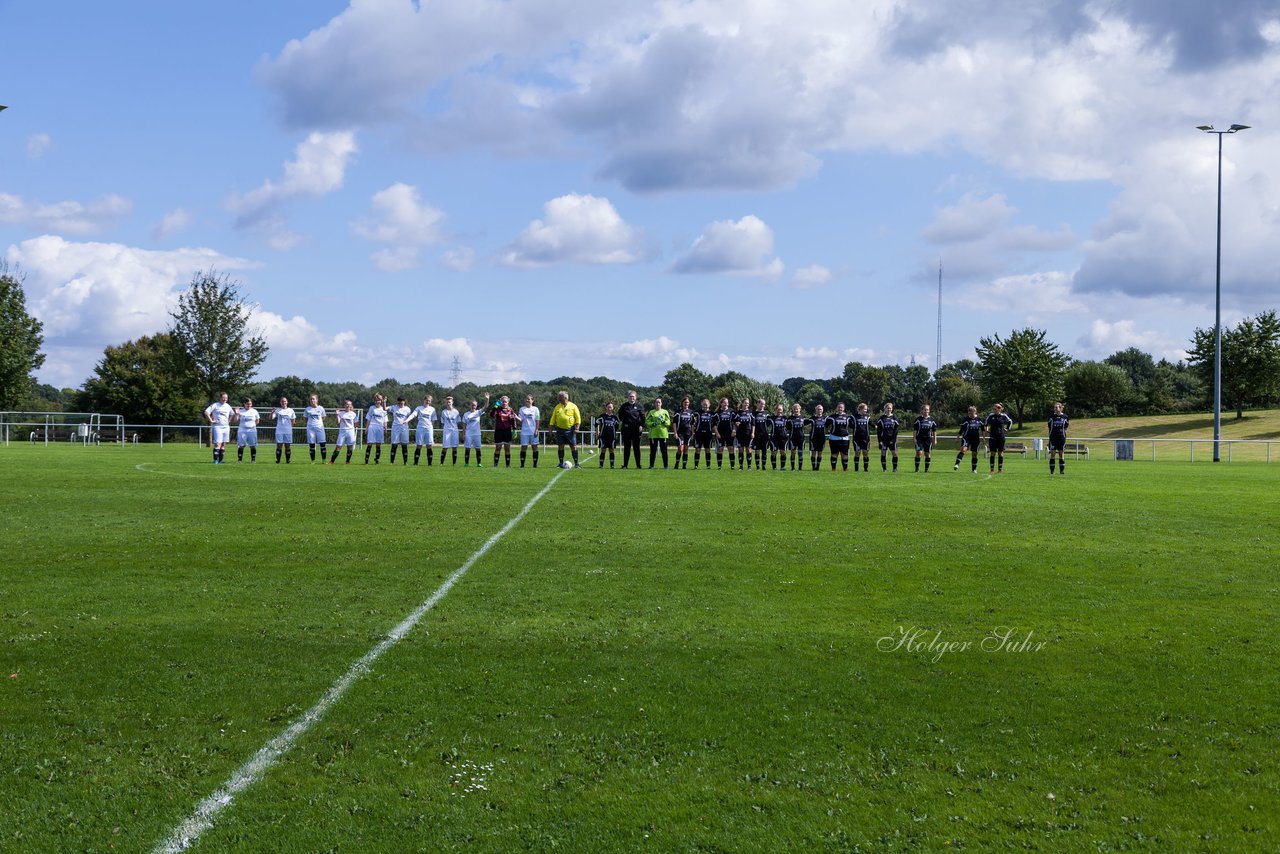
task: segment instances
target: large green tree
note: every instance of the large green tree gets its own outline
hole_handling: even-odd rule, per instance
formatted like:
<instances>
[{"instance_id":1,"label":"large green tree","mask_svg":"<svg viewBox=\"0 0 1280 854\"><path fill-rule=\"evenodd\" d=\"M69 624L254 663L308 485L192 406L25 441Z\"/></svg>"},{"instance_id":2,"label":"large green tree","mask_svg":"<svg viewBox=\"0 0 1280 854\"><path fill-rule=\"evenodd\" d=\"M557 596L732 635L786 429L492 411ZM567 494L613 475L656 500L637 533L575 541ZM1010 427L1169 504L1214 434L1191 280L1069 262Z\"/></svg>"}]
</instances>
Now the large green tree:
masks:
<instances>
[{"instance_id":1,"label":"large green tree","mask_svg":"<svg viewBox=\"0 0 1280 854\"><path fill-rule=\"evenodd\" d=\"M698 369L690 363L686 362L667 372L660 388L665 404L673 404L672 409L677 408L682 397L687 396L691 398L692 408L698 410L701 399L710 397L714 390L712 376Z\"/></svg>"},{"instance_id":2,"label":"large green tree","mask_svg":"<svg viewBox=\"0 0 1280 854\"><path fill-rule=\"evenodd\" d=\"M1060 398L1063 392L1064 371L1069 359L1056 345L1048 341L1044 330L1025 328L1013 331L1006 340L998 334L980 339L976 352L979 357L975 375L984 392L992 401L1001 400L1011 406L1013 415L1019 427L1023 426L1027 409L1030 405Z\"/></svg>"},{"instance_id":3,"label":"large green tree","mask_svg":"<svg viewBox=\"0 0 1280 854\"><path fill-rule=\"evenodd\" d=\"M1122 368L1113 364L1089 361L1075 362L1067 369L1064 382L1066 402L1074 415L1112 416L1116 414L1128 400L1134 397L1135 389L1128 373Z\"/></svg>"},{"instance_id":4,"label":"large green tree","mask_svg":"<svg viewBox=\"0 0 1280 854\"><path fill-rule=\"evenodd\" d=\"M223 391L233 394L252 381L257 369L266 358L268 347L264 338L250 327L254 307L241 295L239 283L212 270L195 274L189 287L179 298L178 306L171 313L172 323L169 331L184 357L183 370L201 396L211 399Z\"/></svg>"},{"instance_id":5,"label":"large green tree","mask_svg":"<svg viewBox=\"0 0 1280 854\"><path fill-rule=\"evenodd\" d=\"M122 415L129 424L187 424L196 422L204 405L203 395L193 387L183 369L184 357L171 334L161 333L105 348L103 358L96 364L94 375L86 380L76 402L81 410Z\"/></svg>"},{"instance_id":6,"label":"large green tree","mask_svg":"<svg viewBox=\"0 0 1280 854\"><path fill-rule=\"evenodd\" d=\"M1222 399L1235 408L1237 419L1242 418L1245 405L1266 403L1280 393L1280 320L1274 310L1241 321L1236 327L1222 330ZM1215 343L1213 328L1205 330L1197 328L1193 335L1189 361L1205 379L1206 385L1212 390Z\"/></svg>"},{"instance_id":7,"label":"large green tree","mask_svg":"<svg viewBox=\"0 0 1280 854\"><path fill-rule=\"evenodd\" d=\"M0 259L0 410L11 410L25 405L35 384L33 373L43 364L45 357L41 350L43 339L41 322L27 312L21 277L13 273L4 261Z\"/></svg>"}]
</instances>

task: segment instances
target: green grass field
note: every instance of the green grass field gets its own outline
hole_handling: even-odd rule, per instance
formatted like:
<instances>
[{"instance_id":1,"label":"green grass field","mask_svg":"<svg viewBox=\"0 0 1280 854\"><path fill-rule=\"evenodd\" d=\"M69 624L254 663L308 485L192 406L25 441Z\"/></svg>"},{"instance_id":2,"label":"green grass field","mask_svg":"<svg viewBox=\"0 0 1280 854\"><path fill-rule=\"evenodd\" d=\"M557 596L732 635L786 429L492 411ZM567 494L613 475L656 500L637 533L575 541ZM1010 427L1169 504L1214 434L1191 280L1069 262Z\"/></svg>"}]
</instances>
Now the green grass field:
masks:
<instances>
[{"instance_id":1,"label":"green grass field","mask_svg":"<svg viewBox=\"0 0 1280 854\"><path fill-rule=\"evenodd\" d=\"M1275 850L1280 820L1279 466L1080 461L1052 480L1044 463L1014 458L1000 477L952 471L948 453L929 475L872 473L635 471L496 469L306 465L209 465L206 452L189 447L31 447L0 448L7 487L0 523L3 696L0 700L0 850L151 850L268 741L279 734L559 474L548 493L256 783L239 793L194 848L207 851L664 850Z\"/></svg>"}]
</instances>

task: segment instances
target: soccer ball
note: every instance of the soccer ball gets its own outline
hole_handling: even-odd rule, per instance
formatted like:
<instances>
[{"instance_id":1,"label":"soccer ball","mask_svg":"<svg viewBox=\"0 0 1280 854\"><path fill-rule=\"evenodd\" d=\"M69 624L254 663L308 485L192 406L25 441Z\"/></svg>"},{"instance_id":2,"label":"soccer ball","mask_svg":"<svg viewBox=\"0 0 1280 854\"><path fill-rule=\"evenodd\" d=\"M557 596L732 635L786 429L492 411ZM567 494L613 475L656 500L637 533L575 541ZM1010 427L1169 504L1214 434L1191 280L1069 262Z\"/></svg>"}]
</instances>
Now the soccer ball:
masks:
<instances>
[{"instance_id":1,"label":"soccer ball","mask_svg":"<svg viewBox=\"0 0 1280 854\"><path fill-rule=\"evenodd\" d=\"M571 461L567 460L561 463L561 468L566 469L571 469L575 466Z\"/></svg>"}]
</instances>

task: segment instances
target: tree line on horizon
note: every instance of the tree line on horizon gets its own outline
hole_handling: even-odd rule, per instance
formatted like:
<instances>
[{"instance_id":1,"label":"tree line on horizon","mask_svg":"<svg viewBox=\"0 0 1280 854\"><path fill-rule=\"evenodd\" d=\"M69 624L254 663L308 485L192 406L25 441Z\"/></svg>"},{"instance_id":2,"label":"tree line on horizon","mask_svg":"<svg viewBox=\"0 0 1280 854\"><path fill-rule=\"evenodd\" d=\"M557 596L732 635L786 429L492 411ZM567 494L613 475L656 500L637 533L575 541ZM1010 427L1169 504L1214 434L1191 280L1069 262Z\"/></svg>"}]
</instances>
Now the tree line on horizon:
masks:
<instances>
[{"instance_id":1,"label":"tree line on horizon","mask_svg":"<svg viewBox=\"0 0 1280 854\"><path fill-rule=\"evenodd\" d=\"M765 399L769 405L799 403L806 414L819 404L830 411L837 402L868 404L874 412L890 401L901 415L914 414L927 402L944 426L957 422L971 404L983 411L999 400L1019 424L1045 416L1054 401L1064 401L1071 416L1152 415L1205 410L1212 402L1213 329L1195 329L1187 362L1158 359L1133 346L1098 361L1075 360L1049 341L1045 331L1027 328L981 338L974 350L978 358L953 361L932 372L922 365L871 365L850 361L836 377L791 377L776 385L732 370L712 376L687 362L668 371L658 386L639 386L606 377L559 377L547 380L449 386L433 381L404 382L391 376L375 384L317 381L293 375L260 381L255 375L269 353L265 340L251 328L253 306L243 297L239 283L213 271L197 273L177 301L168 330L108 347L81 389L59 389L35 382L31 374L43 364L41 323L26 312L20 277L0 263L0 410L101 412L121 415L129 424L184 424L197 422L202 409L223 390L237 402L248 396L267 407L283 396L301 406L315 393L327 408L348 399L363 410L378 392L393 401L401 395L414 404L430 393L439 405L451 393L461 409L472 399L508 395L518 407L529 393L549 411L557 392L565 390L589 418L611 401L620 404L632 389L646 405L657 395L672 409L687 395L696 409L704 396L714 402ZM1223 330L1223 402L1242 417L1245 408L1275 406L1280 399L1280 321L1272 309Z\"/></svg>"}]
</instances>

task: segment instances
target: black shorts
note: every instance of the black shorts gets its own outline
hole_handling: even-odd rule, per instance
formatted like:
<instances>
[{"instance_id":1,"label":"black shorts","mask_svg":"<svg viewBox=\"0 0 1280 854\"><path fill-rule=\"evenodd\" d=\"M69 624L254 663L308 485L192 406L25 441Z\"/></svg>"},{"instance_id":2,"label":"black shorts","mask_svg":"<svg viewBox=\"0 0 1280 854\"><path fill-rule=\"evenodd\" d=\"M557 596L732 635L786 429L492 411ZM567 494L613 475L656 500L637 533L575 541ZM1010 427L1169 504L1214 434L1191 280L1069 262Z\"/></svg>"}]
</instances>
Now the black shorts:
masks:
<instances>
[{"instance_id":1,"label":"black shorts","mask_svg":"<svg viewBox=\"0 0 1280 854\"><path fill-rule=\"evenodd\" d=\"M752 449L760 451L766 450L768 447L768 435L757 435L753 437L751 445Z\"/></svg>"},{"instance_id":2,"label":"black shorts","mask_svg":"<svg viewBox=\"0 0 1280 854\"><path fill-rule=\"evenodd\" d=\"M879 450L891 450L896 454L897 446L897 438L890 440L885 440L879 441Z\"/></svg>"},{"instance_id":3,"label":"black shorts","mask_svg":"<svg viewBox=\"0 0 1280 854\"><path fill-rule=\"evenodd\" d=\"M602 431L599 435L600 446L605 449L615 448L617 445L617 436L615 431Z\"/></svg>"},{"instance_id":4,"label":"black shorts","mask_svg":"<svg viewBox=\"0 0 1280 854\"><path fill-rule=\"evenodd\" d=\"M837 437L831 436L827 440L830 445L832 455L842 454L840 455L847 455L850 447L850 441L849 437Z\"/></svg>"},{"instance_id":5,"label":"black shorts","mask_svg":"<svg viewBox=\"0 0 1280 854\"><path fill-rule=\"evenodd\" d=\"M747 449L751 444L751 435L748 433L739 432L736 436L736 446L740 449Z\"/></svg>"},{"instance_id":6,"label":"black shorts","mask_svg":"<svg viewBox=\"0 0 1280 854\"><path fill-rule=\"evenodd\" d=\"M732 433L726 434L720 433L716 435L716 445L717 449L733 448L734 438Z\"/></svg>"},{"instance_id":7,"label":"black shorts","mask_svg":"<svg viewBox=\"0 0 1280 854\"><path fill-rule=\"evenodd\" d=\"M931 454L932 442L927 439L921 439L917 438L915 442L915 448L917 453L923 453L927 455Z\"/></svg>"},{"instance_id":8,"label":"black shorts","mask_svg":"<svg viewBox=\"0 0 1280 854\"><path fill-rule=\"evenodd\" d=\"M776 434L771 437L770 442L773 449L777 451L785 451L788 444L788 437L785 435L776 435Z\"/></svg>"},{"instance_id":9,"label":"black shorts","mask_svg":"<svg viewBox=\"0 0 1280 854\"><path fill-rule=\"evenodd\" d=\"M809 441L811 452L815 454L821 454L824 448L826 442L826 438L825 434L812 436Z\"/></svg>"},{"instance_id":10,"label":"black shorts","mask_svg":"<svg viewBox=\"0 0 1280 854\"><path fill-rule=\"evenodd\" d=\"M694 447L700 449L710 449L712 445L713 434L709 433L695 433L693 437Z\"/></svg>"},{"instance_id":11,"label":"black shorts","mask_svg":"<svg viewBox=\"0 0 1280 854\"><path fill-rule=\"evenodd\" d=\"M796 450L801 450L804 445L804 433L794 434L790 437L790 447Z\"/></svg>"},{"instance_id":12,"label":"black shorts","mask_svg":"<svg viewBox=\"0 0 1280 854\"><path fill-rule=\"evenodd\" d=\"M855 451L865 452L869 450L869 444L870 442L869 437L861 438L856 437L851 440L853 449Z\"/></svg>"},{"instance_id":13,"label":"black shorts","mask_svg":"<svg viewBox=\"0 0 1280 854\"><path fill-rule=\"evenodd\" d=\"M978 451L981 441L980 437L961 436L961 446L962 450L972 451L976 453Z\"/></svg>"},{"instance_id":14,"label":"black shorts","mask_svg":"<svg viewBox=\"0 0 1280 854\"><path fill-rule=\"evenodd\" d=\"M513 428L495 428L494 435L494 444L509 444L512 442L513 432Z\"/></svg>"},{"instance_id":15,"label":"black shorts","mask_svg":"<svg viewBox=\"0 0 1280 854\"><path fill-rule=\"evenodd\" d=\"M1066 440L1065 434L1064 436L1058 437L1050 436L1048 441L1049 449L1052 451L1064 452L1065 448Z\"/></svg>"},{"instance_id":16,"label":"black shorts","mask_svg":"<svg viewBox=\"0 0 1280 854\"><path fill-rule=\"evenodd\" d=\"M689 444L691 437L690 433L677 432L674 437L680 446L685 446Z\"/></svg>"},{"instance_id":17,"label":"black shorts","mask_svg":"<svg viewBox=\"0 0 1280 854\"><path fill-rule=\"evenodd\" d=\"M990 453L1003 453L1005 446L1005 438L1003 435L997 436L988 436L988 449Z\"/></svg>"}]
</instances>

